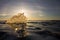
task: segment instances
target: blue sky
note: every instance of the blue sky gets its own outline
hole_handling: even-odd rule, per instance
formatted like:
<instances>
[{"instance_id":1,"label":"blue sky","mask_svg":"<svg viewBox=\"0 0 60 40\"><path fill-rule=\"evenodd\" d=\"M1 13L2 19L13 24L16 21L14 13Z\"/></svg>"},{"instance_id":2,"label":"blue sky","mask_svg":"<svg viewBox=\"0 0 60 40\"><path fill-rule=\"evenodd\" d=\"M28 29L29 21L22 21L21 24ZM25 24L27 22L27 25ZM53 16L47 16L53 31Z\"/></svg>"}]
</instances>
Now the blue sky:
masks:
<instances>
[{"instance_id":1,"label":"blue sky","mask_svg":"<svg viewBox=\"0 0 60 40\"><path fill-rule=\"evenodd\" d=\"M0 18L1 18L3 19L8 18L14 15L19 13L19 11L20 13L22 9L23 11L29 20L60 20L60 0L0 0Z\"/></svg>"}]
</instances>

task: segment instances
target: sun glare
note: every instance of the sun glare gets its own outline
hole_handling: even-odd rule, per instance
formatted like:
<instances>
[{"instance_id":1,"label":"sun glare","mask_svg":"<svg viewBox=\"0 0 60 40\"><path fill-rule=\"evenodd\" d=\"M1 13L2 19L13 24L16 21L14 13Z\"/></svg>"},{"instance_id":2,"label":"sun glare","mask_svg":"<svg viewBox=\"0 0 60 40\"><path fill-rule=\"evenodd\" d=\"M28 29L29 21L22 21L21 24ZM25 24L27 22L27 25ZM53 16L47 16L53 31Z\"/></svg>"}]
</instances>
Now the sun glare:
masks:
<instances>
[{"instance_id":1,"label":"sun glare","mask_svg":"<svg viewBox=\"0 0 60 40\"><path fill-rule=\"evenodd\" d=\"M24 13L25 11L26 10L21 10L20 14L21 13Z\"/></svg>"},{"instance_id":2,"label":"sun glare","mask_svg":"<svg viewBox=\"0 0 60 40\"><path fill-rule=\"evenodd\" d=\"M21 9L19 13L24 13L25 16L28 16L28 12L27 14L28 11L24 9Z\"/></svg>"}]
</instances>

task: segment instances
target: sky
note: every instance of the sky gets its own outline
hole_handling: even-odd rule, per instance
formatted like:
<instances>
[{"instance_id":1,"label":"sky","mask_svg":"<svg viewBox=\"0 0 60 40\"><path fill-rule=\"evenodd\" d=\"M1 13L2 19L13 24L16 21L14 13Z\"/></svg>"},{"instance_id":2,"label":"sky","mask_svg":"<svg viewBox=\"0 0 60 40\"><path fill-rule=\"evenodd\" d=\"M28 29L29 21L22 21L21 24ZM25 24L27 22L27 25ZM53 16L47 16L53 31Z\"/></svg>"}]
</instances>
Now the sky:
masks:
<instances>
[{"instance_id":1,"label":"sky","mask_svg":"<svg viewBox=\"0 0 60 40\"><path fill-rule=\"evenodd\" d=\"M24 12L24 14L28 19L29 20L60 20L60 0L0 0L0 19L6 19L12 17L12 16L22 12Z\"/></svg>"}]
</instances>

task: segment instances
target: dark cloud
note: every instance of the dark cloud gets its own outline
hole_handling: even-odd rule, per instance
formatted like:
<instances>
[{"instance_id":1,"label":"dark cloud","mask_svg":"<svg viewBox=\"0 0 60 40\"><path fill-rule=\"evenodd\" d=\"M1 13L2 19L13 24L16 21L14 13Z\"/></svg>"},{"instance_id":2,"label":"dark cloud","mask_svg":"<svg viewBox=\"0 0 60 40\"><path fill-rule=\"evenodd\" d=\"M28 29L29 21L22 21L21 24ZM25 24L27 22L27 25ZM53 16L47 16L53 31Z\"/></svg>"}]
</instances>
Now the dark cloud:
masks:
<instances>
[{"instance_id":1,"label":"dark cloud","mask_svg":"<svg viewBox=\"0 0 60 40\"><path fill-rule=\"evenodd\" d=\"M15 13L15 10L17 10L21 8L21 7L25 9L32 10L33 11L37 11L36 15L37 15L39 14L37 14L39 10L41 12L42 11L44 15L53 16L53 17L58 16L59 18L60 14L60 0L0 0L0 14L6 14L6 13L10 14ZM10 11L11 11L11 12L10 13ZM32 11L32 13L33 13L33 12ZM35 13L36 12L34 12L34 13ZM57 14L57 15L56 16L56 14ZM39 16L37 16L37 17L38 17Z\"/></svg>"}]
</instances>

